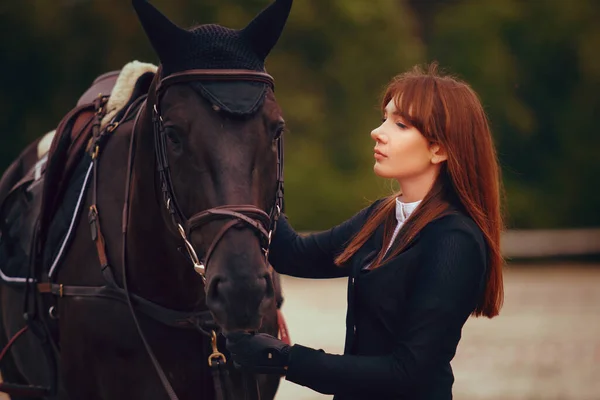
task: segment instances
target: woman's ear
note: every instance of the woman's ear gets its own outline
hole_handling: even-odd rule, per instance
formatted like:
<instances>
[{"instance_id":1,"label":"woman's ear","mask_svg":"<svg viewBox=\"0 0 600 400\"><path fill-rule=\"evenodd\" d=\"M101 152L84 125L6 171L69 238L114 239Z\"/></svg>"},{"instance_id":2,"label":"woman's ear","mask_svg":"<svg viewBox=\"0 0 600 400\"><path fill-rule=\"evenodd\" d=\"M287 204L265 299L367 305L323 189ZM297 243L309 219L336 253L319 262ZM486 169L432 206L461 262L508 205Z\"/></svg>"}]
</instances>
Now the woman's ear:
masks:
<instances>
[{"instance_id":1,"label":"woman's ear","mask_svg":"<svg viewBox=\"0 0 600 400\"><path fill-rule=\"evenodd\" d=\"M447 152L445 148L439 144L438 143L434 143L430 145L431 164L439 164L447 160Z\"/></svg>"}]
</instances>

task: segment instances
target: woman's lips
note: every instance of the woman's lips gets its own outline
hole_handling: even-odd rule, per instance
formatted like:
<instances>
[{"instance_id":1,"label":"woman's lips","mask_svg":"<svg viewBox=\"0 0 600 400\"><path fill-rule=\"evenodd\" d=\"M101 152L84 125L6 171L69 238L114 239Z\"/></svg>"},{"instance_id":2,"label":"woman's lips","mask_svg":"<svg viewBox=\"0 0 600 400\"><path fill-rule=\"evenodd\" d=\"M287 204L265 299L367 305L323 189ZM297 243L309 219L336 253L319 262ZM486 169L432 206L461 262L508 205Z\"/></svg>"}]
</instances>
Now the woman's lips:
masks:
<instances>
[{"instance_id":1,"label":"woman's lips","mask_svg":"<svg viewBox=\"0 0 600 400\"><path fill-rule=\"evenodd\" d=\"M388 157L383 153L377 149L374 149L374 158L378 160L382 160L383 159Z\"/></svg>"}]
</instances>

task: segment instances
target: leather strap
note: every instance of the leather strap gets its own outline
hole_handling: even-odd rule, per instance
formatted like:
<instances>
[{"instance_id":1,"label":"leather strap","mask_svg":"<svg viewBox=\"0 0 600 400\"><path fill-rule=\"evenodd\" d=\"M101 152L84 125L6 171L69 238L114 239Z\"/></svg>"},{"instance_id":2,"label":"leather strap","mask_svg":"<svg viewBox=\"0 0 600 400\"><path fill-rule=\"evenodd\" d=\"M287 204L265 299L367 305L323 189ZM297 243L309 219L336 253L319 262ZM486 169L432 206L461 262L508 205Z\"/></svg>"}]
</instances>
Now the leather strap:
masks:
<instances>
[{"instance_id":1,"label":"leather strap","mask_svg":"<svg viewBox=\"0 0 600 400\"><path fill-rule=\"evenodd\" d=\"M13 398L12 396L18 397L35 398L44 398L50 395L50 391L48 387L19 384L13 384L5 382L0 382L0 392L9 394Z\"/></svg>"},{"instance_id":2,"label":"leather strap","mask_svg":"<svg viewBox=\"0 0 600 400\"><path fill-rule=\"evenodd\" d=\"M2 361L8 351L20 336L24 333L29 329L29 325L25 325L25 326L15 333L5 346L0 354L0 362Z\"/></svg>"},{"instance_id":3,"label":"leather strap","mask_svg":"<svg viewBox=\"0 0 600 400\"><path fill-rule=\"evenodd\" d=\"M225 362L221 359L216 359L211 363L210 367L213 378L215 393L215 400L236 400L233 395L231 387L233 387L227 367Z\"/></svg>"},{"instance_id":4,"label":"leather strap","mask_svg":"<svg viewBox=\"0 0 600 400\"><path fill-rule=\"evenodd\" d=\"M95 242L102 273L108 284L117 287L112 270L109 263L104 236L102 232L97 204L98 163L104 145L109 137L119 124L119 121L112 121L102 130L100 130L101 121L105 113L105 106L108 100L106 97L99 97L94 102L96 113L93 119L92 126L92 138L90 142L90 149L93 166L92 195L92 203L89 209L88 217L88 221L90 225L92 240ZM137 110L141 103L145 100L146 96L141 96L130 104L121 118L120 121L127 121L135 110Z\"/></svg>"},{"instance_id":5,"label":"leather strap","mask_svg":"<svg viewBox=\"0 0 600 400\"><path fill-rule=\"evenodd\" d=\"M92 203L89 209L88 216L88 222L90 225L92 240L95 242L101 269L106 280L109 280L111 284L114 284L114 278L109 268L108 259L106 252L105 240L101 230L99 216L97 206L97 191L98 169L98 160L100 149L100 138L103 134L100 129L102 119L105 113L105 108L108 98L99 96L93 102L96 112L92 120L92 137L89 145L91 150L93 176L92 179Z\"/></svg>"},{"instance_id":6,"label":"leather strap","mask_svg":"<svg viewBox=\"0 0 600 400\"><path fill-rule=\"evenodd\" d=\"M199 213L190 218L186 224L186 233L189 234L194 229L214 219L221 217L234 218L244 222L261 233L264 237L268 237L268 234L264 226L270 224L269 215L261 209L251 205L225 205L223 206L218 206Z\"/></svg>"},{"instance_id":7,"label":"leather strap","mask_svg":"<svg viewBox=\"0 0 600 400\"><path fill-rule=\"evenodd\" d=\"M205 265L208 264L210 257L216 248L221 239L225 234L228 230L234 226L238 225L238 221L232 220L223 225L219 231L213 239L211 244L206 253L204 260Z\"/></svg>"},{"instance_id":8,"label":"leather strap","mask_svg":"<svg viewBox=\"0 0 600 400\"><path fill-rule=\"evenodd\" d=\"M169 309L152 302L134 294L130 294L135 308L147 316L165 325L180 328L196 329L200 327L205 331L212 328L213 323L212 316L208 310L203 310L191 312L186 312ZM107 285L98 287L67 285L52 283L39 283L37 286L39 292L52 294L59 297L93 297L104 298L118 301L127 305L127 297L124 290L115 286Z\"/></svg>"},{"instance_id":9,"label":"leather strap","mask_svg":"<svg viewBox=\"0 0 600 400\"><path fill-rule=\"evenodd\" d=\"M232 218L232 220L224 224L217 233L213 239L204 257L204 264L207 265L212 254L220 241L224 236L228 230L241 223L245 223L260 233L261 237L262 248L267 250L269 243L269 234L265 229L262 224L269 221L269 216L263 211L253 206L228 206L227 205L210 209L195 215L188 222L185 229L188 236L192 230L215 219L226 217L227 218ZM243 211L246 215L242 214L238 211ZM248 217L247 215L254 217L255 219Z\"/></svg>"},{"instance_id":10,"label":"leather strap","mask_svg":"<svg viewBox=\"0 0 600 400\"><path fill-rule=\"evenodd\" d=\"M127 231L129 216L129 207L132 184L133 164L135 156L135 136L139 120L142 113L142 107L135 120L130 140L125 191L124 209L123 213L122 232L122 250L121 255L123 275L122 276L125 295L135 326L142 341L149 357L170 400L179 400L165 373L156 357L141 328L133 303L133 295L129 292L127 276Z\"/></svg>"},{"instance_id":11,"label":"leather strap","mask_svg":"<svg viewBox=\"0 0 600 400\"><path fill-rule=\"evenodd\" d=\"M157 96L157 103L163 91L170 85L195 81L243 81L264 83L274 89L274 78L265 72L241 69L193 69L171 74L161 80L158 85L156 90Z\"/></svg>"}]
</instances>

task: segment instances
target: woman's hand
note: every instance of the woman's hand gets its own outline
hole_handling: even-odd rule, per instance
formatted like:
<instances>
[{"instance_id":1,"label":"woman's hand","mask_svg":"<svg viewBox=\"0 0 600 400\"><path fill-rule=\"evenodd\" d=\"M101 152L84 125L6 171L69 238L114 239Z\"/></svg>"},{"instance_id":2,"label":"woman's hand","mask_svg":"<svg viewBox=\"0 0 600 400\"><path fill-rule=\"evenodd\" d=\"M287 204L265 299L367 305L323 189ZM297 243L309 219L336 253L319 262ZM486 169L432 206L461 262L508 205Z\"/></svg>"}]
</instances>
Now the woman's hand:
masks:
<instances>
[{"instance_id":1,"label":"woman's hand","mask_svg":"<svg viewBox=\"0 0 600 400\"><path fill-rule=\"evenodd\" d=\"M290 346L276 338L270 335L262 333L255 334L243 332L234 332L226 335L227 340L226 344L236 367L244 369L256 373L276 374L285 375L289 361Z\"/></svg>"}]
</instances>

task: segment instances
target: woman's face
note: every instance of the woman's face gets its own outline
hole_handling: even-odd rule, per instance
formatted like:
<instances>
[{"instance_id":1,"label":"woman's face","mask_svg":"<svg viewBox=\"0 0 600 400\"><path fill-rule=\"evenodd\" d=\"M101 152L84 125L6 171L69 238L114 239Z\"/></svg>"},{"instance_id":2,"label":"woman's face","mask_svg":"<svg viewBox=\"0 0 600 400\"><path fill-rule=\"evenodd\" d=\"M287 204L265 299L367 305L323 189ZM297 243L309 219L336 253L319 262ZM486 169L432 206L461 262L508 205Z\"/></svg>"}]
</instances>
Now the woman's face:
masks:
<instances>
[{"instance_id":1,"label":"woman's face","mask_svg":"<svg viewBox=\"0 0 600 400\"><path fill-rule=\"evenodd\" d=\"M434 146L430 146L428 140L415 128L411 126L398 114L393 100L386 105L382 124L371 132L371 136L375 141L374 155L375 159L374 171L379 177L397 179L401 184L403 180L412 180L421 176L429 176L439 168L436 158Z\"/></svg>"}]
</instances>

